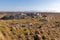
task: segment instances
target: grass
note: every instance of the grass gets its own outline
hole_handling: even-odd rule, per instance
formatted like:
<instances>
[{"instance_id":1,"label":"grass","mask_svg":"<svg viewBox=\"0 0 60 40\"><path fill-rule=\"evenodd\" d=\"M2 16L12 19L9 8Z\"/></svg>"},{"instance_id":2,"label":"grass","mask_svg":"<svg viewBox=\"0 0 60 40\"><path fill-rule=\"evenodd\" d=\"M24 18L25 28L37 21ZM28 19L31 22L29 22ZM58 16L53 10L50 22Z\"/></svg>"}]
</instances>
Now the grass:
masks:
<instances>
[{"instance_id":1,"label":"grass","mask_svg":"<svg viewBox=\"0 0 60 40\"><path fill-rule=\"evenodd\" d=\"M41 39L41 40L51 40L51 39L54 39L57 38L57 36L60 37L59 35L60 35L59 33L60 33L59 31L60 31L60 28L59 29L54 26L54 28L53 28L53 24L56 25L54 24L55 21L54 22L49 21L49 22L42 22L38 20L48 20L43 17L37 17L37 18L27 18L27 19L19 19L19 20L15 19L14 20L0 20L0 30L1 32L3 31L4 32L5 36L4 36L6 40L37 40L37 39ZM22 27L20 26L18 27L18 26L15 26L17 24L20 25L20 24L29 23L29 22L33 24L33 26ZM0 38L1 40L4 40ZM54 19L51 19L54 20ZM36 37L37 34L37 37ZM39 37L37 38L37 37ZM56 33L57 32L57 33ZM49 34L48 34L49 33ZM2 34L3 35L3 34ZM58 35L57 34L58 34ZM57 35L57 36L56 35ZM6 36L6 37L5 37ZM52 37L52 38L51 38Z\"/></svg>"}]
</instances>

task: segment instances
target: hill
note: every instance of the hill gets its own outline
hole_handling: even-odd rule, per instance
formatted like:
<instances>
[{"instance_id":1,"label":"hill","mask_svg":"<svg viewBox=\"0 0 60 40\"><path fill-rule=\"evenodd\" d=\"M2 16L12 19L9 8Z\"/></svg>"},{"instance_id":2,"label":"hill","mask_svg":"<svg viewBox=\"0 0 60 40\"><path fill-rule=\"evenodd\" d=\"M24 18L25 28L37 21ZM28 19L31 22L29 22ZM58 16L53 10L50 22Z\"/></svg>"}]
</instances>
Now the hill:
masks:
<instances>
[{"instance_id":1,"label":"hill","mask_svg":"<svg viewBox=\"0 0 60 40\"><path fill-rule=\"evenodd\" d=\"M13 12L8 12L6 13L2 12L1 14L0 12L1 17L0 18L0 40L60 40L60 14L56 13L46 13L42 12L44 13L39 12L35 13L29 13L25 12L21 13L23 12L19 12L13 13L15 12L11 13ZM12 16L12 17L11 18L11 16ZM23 17L22 18L22 16L23 16Z\"/></svg>"}]
</instances>

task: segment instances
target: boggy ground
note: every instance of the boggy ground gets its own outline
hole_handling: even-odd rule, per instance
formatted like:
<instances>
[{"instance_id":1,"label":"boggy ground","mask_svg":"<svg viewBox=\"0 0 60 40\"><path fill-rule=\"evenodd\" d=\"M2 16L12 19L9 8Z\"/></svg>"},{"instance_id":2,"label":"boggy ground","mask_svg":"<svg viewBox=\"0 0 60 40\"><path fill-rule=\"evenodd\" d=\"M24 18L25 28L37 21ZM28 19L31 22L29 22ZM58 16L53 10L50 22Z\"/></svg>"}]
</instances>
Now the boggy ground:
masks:
<instances>
[{"instance_id":1,"label":"boggy ground","mask_svg":"<svg viewBox=\"0 0 60 40\"><path fill-rule=\"evenodd\" d=\"M47 15L47 17L41 17L31 18L31 17L24 19L20 19L16 20L18 19L6 20L0 20L0 40L60 40L60 14L44 14L42 15Z\"/></svg>"}]
</instances>

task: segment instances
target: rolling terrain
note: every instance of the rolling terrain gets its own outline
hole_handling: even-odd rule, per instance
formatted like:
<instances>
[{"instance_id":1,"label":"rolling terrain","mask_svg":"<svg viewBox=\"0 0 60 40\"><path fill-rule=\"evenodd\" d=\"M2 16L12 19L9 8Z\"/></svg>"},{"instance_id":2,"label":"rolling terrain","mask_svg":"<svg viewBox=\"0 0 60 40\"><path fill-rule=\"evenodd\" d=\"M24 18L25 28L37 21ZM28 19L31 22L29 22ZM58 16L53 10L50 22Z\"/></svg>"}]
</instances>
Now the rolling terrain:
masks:
<instances>
[{"instance_id":1,"label":"rolling terrain","mask_svg":"<svg viewBox=\"0 0 60 40\"><path fill-rule=\"evenodd\" d=\"M60 40L60 14L58 13L54 13L40 12L35 13L37 12L1 12L0 15L0 40Z\"/></svg>"}]
</instances>

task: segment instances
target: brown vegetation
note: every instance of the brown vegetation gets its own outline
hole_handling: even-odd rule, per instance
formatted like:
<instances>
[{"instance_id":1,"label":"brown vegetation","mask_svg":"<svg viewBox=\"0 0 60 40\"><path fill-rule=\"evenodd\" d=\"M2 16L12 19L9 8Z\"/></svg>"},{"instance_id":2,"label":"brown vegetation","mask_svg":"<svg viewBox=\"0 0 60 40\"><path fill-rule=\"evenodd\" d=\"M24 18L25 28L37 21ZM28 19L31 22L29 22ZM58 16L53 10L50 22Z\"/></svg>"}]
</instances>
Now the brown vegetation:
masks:
<instances>
[{"instance_id":1,"label":"brown vegetation","mask_svg":"<svg viewBox=\"0 0 60 40\"><path fill-rule=\"evenodd\" d=\"M47 13L41 15L43 16L41 17L39 17L39 16L35 18L31 18L31 17L24 19L20 19L16 20L18 19L6 20L0 20L0 40L60 40L60 14L55 13L57 14L45 14ZM42 15L47 15L45 16ZM46 19L46 17L47 17L47 18Z\"/></svg>"}]
</instances>

